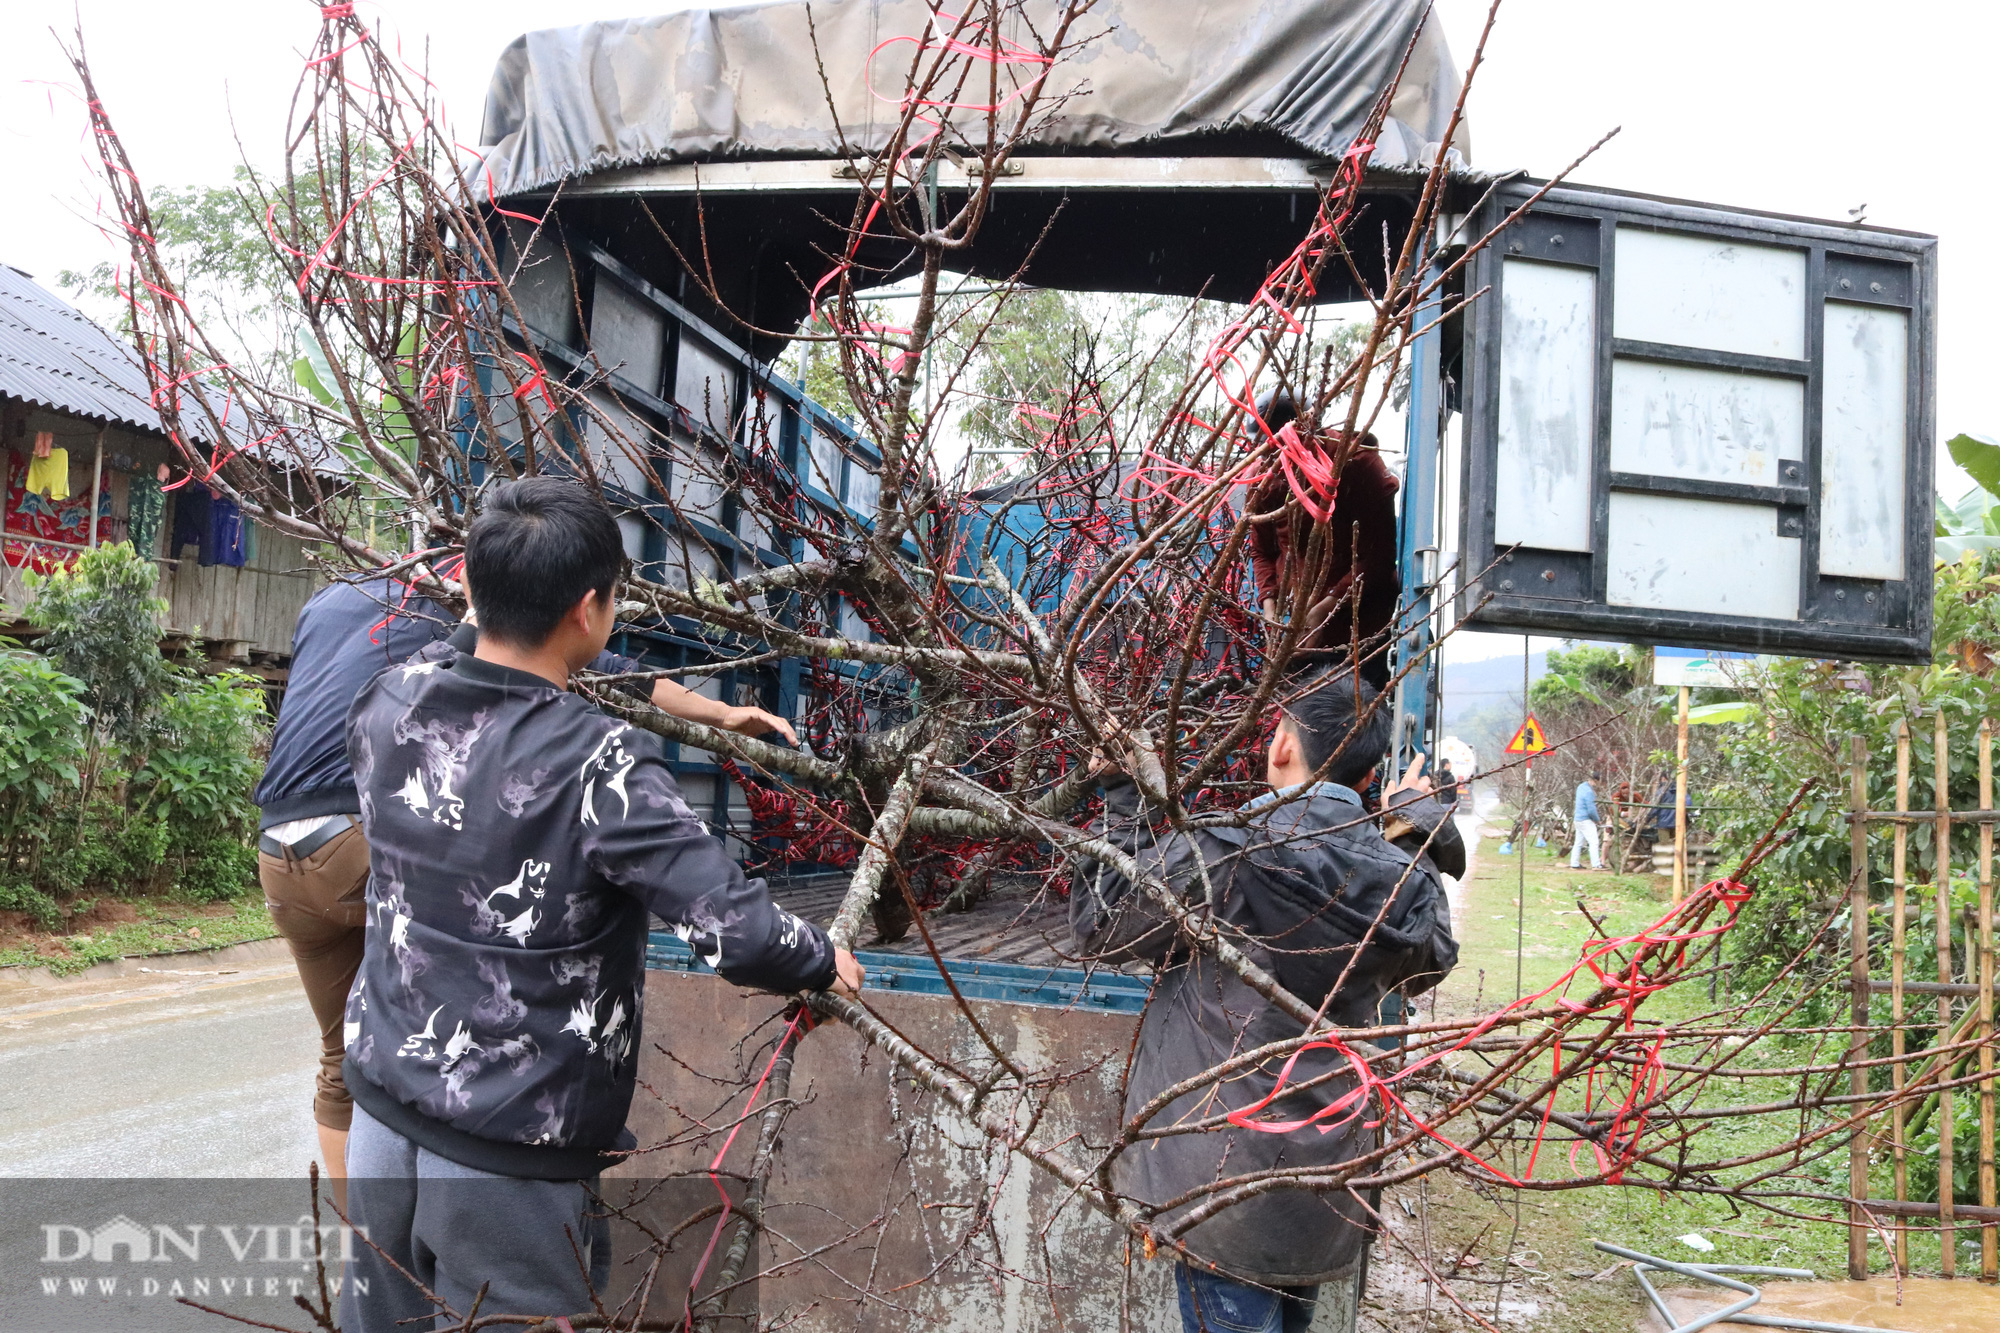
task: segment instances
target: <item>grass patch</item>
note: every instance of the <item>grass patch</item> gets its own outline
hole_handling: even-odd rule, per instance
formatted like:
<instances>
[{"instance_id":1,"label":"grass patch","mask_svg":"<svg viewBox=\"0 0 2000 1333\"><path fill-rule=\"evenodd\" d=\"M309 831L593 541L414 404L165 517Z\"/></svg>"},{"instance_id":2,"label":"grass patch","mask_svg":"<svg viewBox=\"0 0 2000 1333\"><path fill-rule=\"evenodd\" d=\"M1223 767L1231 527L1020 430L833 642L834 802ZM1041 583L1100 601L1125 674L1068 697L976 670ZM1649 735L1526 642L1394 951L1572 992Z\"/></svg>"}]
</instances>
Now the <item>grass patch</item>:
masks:
<instances>
[{"instance_id":1,"label":"grass patch","mask_svg":"<svg viewBox=\"0 0 2000 1333\"><path fill-rule=\"evenodd\" d=\"M1526 1258L1531 1270L1508 1269L1506 1301L1535 1300L1541 1311L1527 1324L1539 1333L1588 1333L1637 1327L1641 1304L1628 1269L1591 1282L1613 1262L1590 1246L1596 1238L1672 1259L1805 1268L1828 1280L1845 1275L1846 1229L1743 1208L1722 1197L1666 1193L1626 1185L1568 1190L1523 1190L1518 1193L1519 1233L1511 1252ZM1566 848L1527 849L1525 855L1500 856L1498 839L1483 839L1460 907L1461 963L1436 997L1440 1017L1466 1017L1499 1008L1520 993L1535 994L1572 967L1594 932L1577 899L1616 937L1655 923L1669 908L1667 879L1569 870ZM1478 1262L1461 1267L1452 1284L1470 1306L1492 1319L1500 1267L1515 1228L1517 1193L1441 1173L1399 1192L1390 1216L1405 1240L1427 1235L1428 1256L1442 1274L1462 1252ZM1690 1145L1696 1161L1745 1154L1789 1141L1799 1130L1796 1116L1755 1116L1720 1123ZM1697 1019L1711 1011L1708 979L1693 977L1647 998L1640 1015L1654 1022ZM1700 1100L1710 1106L1783 1099L1771 1082L1713 1079ZM1572 1168L1567 1142L1542 1149L1532 1178L1548 1183L1594 1172L1593 1160L1581 1154ZM1827 1059L1797 1043L1771 1039L1743 1056L1746 1064L1776 1066ZM1910 1256L1917 1273L1938 1271L1938 1242L1911 1234ZM1525 1145L1497 1145L1484 1155L1520 1177L1528 1164ZM1829 1193L1845 1193L1845 1147L1822 1164ZM1698 1231L1717 1247L1703 1254L1677 1238ZM1730 994L1726 978L1717 978L1717 995L1726 1004ZM1886 1272L1888 1258L1877 1244L1871 1258ZM1435 1326L1463 1327L1456 1313ZM1595 981L1586 977L1574 990L1586 995ZM1570 1110L1581 1105L1580 1096L1563 1099Z\"/></svg>"},{"instance_id":2,"label":"grass patch","mask_svg":"<svg viewBox=\"0 0 2000 1333\"><path fill-rule=\"evenodd\" d=\"M93 926L81 924L71 933L18 937L11 947L0 948L0 967L45 966L58 975L76 974L95 963L125 958L214 948L273 937L277 933L260 894L252 894L229 903L197 905L149 901L129 903L133 919Z\"/></svg>"}]
</instances>

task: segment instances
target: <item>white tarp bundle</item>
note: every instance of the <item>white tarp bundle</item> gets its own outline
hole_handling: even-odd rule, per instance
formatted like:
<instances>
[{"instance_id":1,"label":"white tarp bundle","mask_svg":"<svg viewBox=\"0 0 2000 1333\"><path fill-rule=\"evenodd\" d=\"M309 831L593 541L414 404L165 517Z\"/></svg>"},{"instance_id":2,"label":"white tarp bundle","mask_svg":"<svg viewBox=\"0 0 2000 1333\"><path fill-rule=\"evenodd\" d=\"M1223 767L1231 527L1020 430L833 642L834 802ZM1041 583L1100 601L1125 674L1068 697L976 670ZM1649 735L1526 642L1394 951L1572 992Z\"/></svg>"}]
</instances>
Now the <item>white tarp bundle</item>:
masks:
<instances>
[{"instance_id":1,"label":"white tarp bundle","mask_svg":"<svg viewBox=\"0 0 2000 1333\"><path fill-rule=\"evenodd\" d=\"M837 158L878 149L896 121L896 104L915 46L889 40L925 33L934 13L922 0L783 1L592 24L527 33L502 53L489 91L482 140L495 196L524 193L599 171L632 166L741 159ZM1374 160L1382 166L1418 166L1434 154L1462 85L1427 0L1100 0L1076 32L1082 39L1050 74L1049 93L1069 94L1023 145L1026 152L1215 154L1244 151L1229 144L1292 145L1301 155L1334 157L1345 151L1415 41ZM1027 14L1043 32L1055 0L1028 0ZM1014 14L1004 37L1031 46L1026 25ZM1452 147L1469 153L1463 129Z\"/></svg>"}]
</instances>

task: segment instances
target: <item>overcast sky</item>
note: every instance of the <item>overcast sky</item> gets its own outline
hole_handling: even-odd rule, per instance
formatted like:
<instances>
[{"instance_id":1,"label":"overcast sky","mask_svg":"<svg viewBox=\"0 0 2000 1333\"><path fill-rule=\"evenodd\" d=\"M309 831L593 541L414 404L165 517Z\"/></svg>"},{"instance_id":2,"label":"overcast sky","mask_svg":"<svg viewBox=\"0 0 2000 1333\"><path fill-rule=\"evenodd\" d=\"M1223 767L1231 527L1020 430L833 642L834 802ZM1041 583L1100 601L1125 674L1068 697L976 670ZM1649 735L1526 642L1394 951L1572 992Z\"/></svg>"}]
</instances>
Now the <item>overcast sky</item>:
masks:
<instances>
[{"instance_id":1,"label":"overcast sky","mask_svg":"<svg viewBox=\"0 0 2000 1333\"><path fill-rule=\"evenodd\" d=\"M1474 164L1550 175L1613 125L1623 132L1574 178L1584 183L1840 220L1864 204L1868 221L1941 237L1938 413L1940 440L1962 431L2000 434L1994 319L2000 276L1978 248L1990 244L2000 189L1993 174L1991 53L2000 47L2000 5L1982 0L1671 0L1507 0L1471 101ZM76 7L100 90L144 180L159 184L225 182L243 147L260 163L278 156L285 104L318 24L317 5L279 0L205 0L194 6L146 0L78 0ZM56 272L122 256L94 225L99 190L87 161L83 112L50 24L70 35L71 8L38 0L0 4L0 156L9 180L0 218L0 258L53 285ZM474 142L491 63L510 38L531 28L684 8L676 3L527 3L523 0L365 0L357 9L430 69L464 142ZM1437 0L1459 65L1469 63L1486 0ZM1955 498L1968 483L1944 462L1939 486Z\"/></svg>"}]
</instances>

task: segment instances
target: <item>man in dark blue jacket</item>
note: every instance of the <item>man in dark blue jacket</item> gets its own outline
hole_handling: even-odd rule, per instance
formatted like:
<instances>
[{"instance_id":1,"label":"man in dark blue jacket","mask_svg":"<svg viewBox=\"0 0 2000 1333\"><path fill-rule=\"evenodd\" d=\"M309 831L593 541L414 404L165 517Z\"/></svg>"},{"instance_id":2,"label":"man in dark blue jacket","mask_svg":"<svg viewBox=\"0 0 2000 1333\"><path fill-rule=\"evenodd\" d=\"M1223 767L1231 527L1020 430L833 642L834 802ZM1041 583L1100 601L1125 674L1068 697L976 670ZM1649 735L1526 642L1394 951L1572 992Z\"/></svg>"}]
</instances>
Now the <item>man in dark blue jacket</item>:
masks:
<instances>
[{"instance_id":1,"label":"man in dark blue jacket","mask_svg":"<svg viewBox=\"0 0 2000 1333\"><path fill-rule=\"evenodd\" d=\"M570 1315L590 1307L583 1266L599 1281L609 1261L590 1197L598 1171L633 1142L623 1127L633 1092L641 1033L648 913L657 914L727 981L780 992L861 986L861 968L818 929L774 905L762 880L748 880L681 797L659 738L608 715L567 688L602 650L614 624L614 585L625 563L616 522L602 503L568 480L537 477L495 490L467 535L467 575L481 630L475 651L384 671L361 692L348 719L348 743L371 860L364 958L347 1006L345 1079L356 1106L348 1148L352 1221L371 1238L347 1271L341 1324L352 1333L392 1333L438 1312L410 1276L463 1315L484 1286L481 1314Z\"/></svg>"},{"instance_id":2,"label":"man in dark blue jacket","mask_svg":"<svg viewBox=\"0 0 2000 1333\"><path fill-rule=\"evenodd\" d=\"M1373 1027L1389 992L1414 995L1435 986L1457 962L1448 904L1438 873L1463 873L1464 847L1447 808L1431 797L1418 765L1384 796L1383 825L1370 816L1359 795L1389 746L1391 725L1372 685L1336 668L1297 690L1282 706L1265 762L1271 791L1244 806L1245 819L1204 824L1185 832L1158 823L1129 779L1114 773L1103 781L1105 813L1094 829L1172 891L1192 917L1205 918L1289 991L1342 1027ZM1122 1153L1111 1165L1111 1183L1121 1194L1148 1205L1181 1200L1167 1220L1234 1182L1265 1172L1334 1170L1375 1147L1374 1108L1341 1105L1358 1087L1338 1052L1308 1048L1291 1065L1277 1057L1175 1098L1149 1120L1154 1131L1232 1111L1304 1125L1284 1133L1227 1127L1158 1137ZM1156 968L1156 985L1140 1025L1126 1083L1125 1114L1133 1117L1160 1095L1249 1050L1299 1037L1304 1026L1184 938L1171 912L1108 864L1092 864L1075 871L1069 921L1078 952L1104 962L1143 960ZM1192 1227L1182 1239L1196 1262L1176 1266L1186 1332L1244 1329L1304 1333L1322 1283L1354 1279L1369 1232L1370 1221L1344 1191L1280 1186L1245 1199Z\"/></svg>"},{"instance_id":3,"label":"man in dark blue jacket","mask_svg":"<svg viewBox=\"0 0 2000 1333\"><path fill-rule=\"evenodd\" d=\"M321 1059L313 1102L325 1169L334 1180L342 1178L352 1103L341 1076L343 1013L362 954L368 851L360 826L360 802L347 753L345 726L349 710L364 685L376 674L429 648L443 648L448 633L477 641L468 625L453 631L455 617L395 579L330 584L307 602L296 623L290 672L264 776L253 797L261 809L259 852L260 881L274 922L290 947L321 1032ZM677 716L749 735L793 734L788 722L760 709L728 706L661 679L650 686L652 703ZM602 674L637 672L637 661L604 652L590 666Z\"/></svg>"}]
</instances>

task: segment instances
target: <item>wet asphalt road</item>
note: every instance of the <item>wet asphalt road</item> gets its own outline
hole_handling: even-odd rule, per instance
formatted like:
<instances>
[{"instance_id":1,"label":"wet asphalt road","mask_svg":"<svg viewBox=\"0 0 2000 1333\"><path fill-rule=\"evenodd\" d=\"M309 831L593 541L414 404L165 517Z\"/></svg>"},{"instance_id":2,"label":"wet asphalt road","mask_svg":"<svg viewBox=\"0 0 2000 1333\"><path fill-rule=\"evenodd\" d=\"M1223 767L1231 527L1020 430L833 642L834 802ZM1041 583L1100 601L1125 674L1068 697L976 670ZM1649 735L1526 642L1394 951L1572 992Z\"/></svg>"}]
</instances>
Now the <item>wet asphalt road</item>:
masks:
<instances>
[{"instance_id":1,"label":"wet asphalt road","mask_svg":"<svg viewBox=\"0 0 2000 1333\"><path fill-rule=\"evenodd\" d=\"M174 972L0 990L0 1177L301 1176L317 1150L310 1101L316 1069L317 1031L292 964L279 947L276 954L234 963L204 960Z\"/></svg>"}]
</instances>

